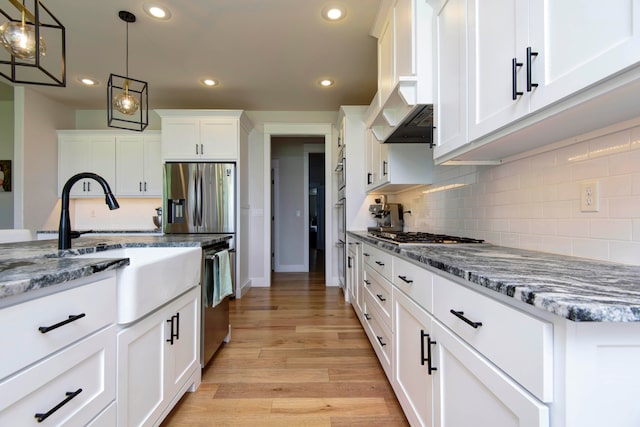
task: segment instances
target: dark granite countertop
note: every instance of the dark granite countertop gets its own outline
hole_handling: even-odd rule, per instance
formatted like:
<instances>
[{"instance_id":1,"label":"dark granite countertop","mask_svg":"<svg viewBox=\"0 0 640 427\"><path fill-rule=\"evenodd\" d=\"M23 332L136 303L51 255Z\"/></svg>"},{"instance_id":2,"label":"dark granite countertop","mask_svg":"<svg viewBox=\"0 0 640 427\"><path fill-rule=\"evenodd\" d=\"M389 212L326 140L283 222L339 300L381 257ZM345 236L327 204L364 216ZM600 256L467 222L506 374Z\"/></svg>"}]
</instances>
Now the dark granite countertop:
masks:
<instances>
[{"instance_id":1,"label":"dark granite countertop","mask_svg":"<svg viewBox=\"0 0 640 427\"><path fill-rule=\"evenodd\" d=\"M399 247L368 236L366 232L350 231L348 233L365 241L404 257L451 274L468 282L471 286L476 285L522 301L527 304L573 321L640 322L640 267L498 246L487 244L436 244L421 246Z\"/></svg>"},{"instance_id":2,"label":"dark granite countertop","mask_svg":"<svg viewBox=\"0 0 640 427\"><path fill-rule=\"evenodd\" d=\"M0 306L4 305L1 300L28 292L64 283L104 271L116 269L130 264L128 258L119 259L101 258L100 252L111 249L134 247L205 247L229 239L232 235L218 234L173 234L175 235L111 236L84 237L72 240L72 250L57 250L57 240L46 240L0 244ZM73 258L74 255L87 254L96 253L96 258Z\"/></svg>"}]
</instances>

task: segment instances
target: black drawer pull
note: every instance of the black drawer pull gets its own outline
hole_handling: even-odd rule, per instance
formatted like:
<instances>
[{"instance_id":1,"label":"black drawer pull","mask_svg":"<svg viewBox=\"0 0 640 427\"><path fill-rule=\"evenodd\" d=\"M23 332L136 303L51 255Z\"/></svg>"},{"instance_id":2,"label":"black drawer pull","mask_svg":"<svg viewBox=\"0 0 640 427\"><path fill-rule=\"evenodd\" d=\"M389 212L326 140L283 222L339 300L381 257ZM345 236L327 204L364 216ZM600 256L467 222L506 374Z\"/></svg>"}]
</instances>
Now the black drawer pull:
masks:
<instances>
[{"instance_id":1,"label":"black drawer pull","mask_svg":"<svg viewBox=\"0 0 640 427\"><path fill-rule=\"evenodd\" d=\"M409 279L407 279L407 276L401 275L399 275L398 278L399 278L406 283L409 284L413 283L413 280Z\"/></svg>"},{"instance_id":2,"label":"black drawer pull","mask_svg":"<svg viewBox=\"0 0 640 427\"><path fill-rule=\"evenodd\" d=\"M385 264L379 261L375 261L376 264L380 266L384 266Z\"/></svg>"},{"instance_id":3,"label":"black drawer pull","mask_svg":"<svg viewBox=\"0 0 640 427\"><path fill-rule=\"evenodd\" d=\"M176 339L175 340L179 340L179 311L177 314L171 317L171 319L166 320L170 325L170 338L165 340L167 341L166 342L170 343L170 346L174 344L174 338Z\"/></svg>"},{"instance_id":4,"label":"black drawer pull","mask_svg":"<svg viewBox=\"0 0 640 427\"><path fill-rule=\"evenodd\" d=\"M380 345L384 347L384 346L388 345L382 341L382 338L384 338L380 336L376 336L377 340L379 341Z\"/></svg>"},{"instance_id":5,"label":"black drawer pull","mask_svg":"<svg viewBox=\"0 0 640 427\"><path fill-rule=\"evenodd\" d=\"M367 313L364 313L364 316L366 320L371 320L371 316Z\"/></svg>"},{"instance_id":6,"label":"black drawer pull","mask_svg":"<svg viewBox=\"0 0 640 427\"><path fill-rule=\"evenodd\" d=\"M474 322L465 317L463 311L456 311L452 309L451 308L450 312L463 321L474 328L477 328L483 325L481 322Z\"/></svg>"},{"instance_id":7,"label":"black drawer pull","mask_svg":"<svg viewBox=\"0 0 640 427\"><path fill-rule=\"evenodd\" d=\"M368 257L371 255L368 253L363 253L363 256Z\"/></svg>"},{"instance_id":8,"label":"black drawer pull","mask_svg":"<svg viewBox=\"0 0 640 427\"><path fill-rule=\"evenodd\" d=\"M74 392L66 392L65 394L67 397L62 401L54 407L45 413L35 413L35 417L39 423L43 421L54 413L82 392L82 388L80 388Z\"/></svg>"},{"instance_id":9,"label":"black drawer pull","mask_svg":"<svg viewBox=\"0 0 640 427\"><path fill-rule=\"evenodd\" d=\"M363 279L363 282L366 284L364 285L369 285L372 283L366 279Z\"/></svg>"},{"instance_id":10,"label":"black drawer pull","mask_svg":"<svg viewBox=\"0 0 640 427\"><path fill-rule=\"evenodd\" d=\"M67 320L65 320L56 324L49 326L41 326L37 329L43 334L77 320L86 316L86 313L82 313L78 315L70 315Z\"/></svg>"},{"instance_id":11,"label":"black drawer pull","mask_svg":"<svg viewBox=\"0 0 640 427\"><path fill-rule=\"evenodd\" d=\"M377 298L382 302L386 301L386 298L383 298L385 297L381 294L376 294Z\"/></svg>"},{"instance_id":12,"label":"black drawer pull","mask_svg":"<svg viewBox=\"0 0 640 427\"><path fill-rule=\"evenodd\" d=\"M527 92L531 92L533 87L538 87L538 84L532 82L532 57L537 57L538 52L533 52L531 47L526 47L526 56L527 78Z\"/></svg>"},{"instance_id":13,"label":"black drawer pull","mask_svg":"<svg viewBox=\"0 0 640 427\"><path fill-rule=\"evenodd\" d=\"M518 91L517 88L517 69L523 65L522 63L518 62L516 58L512 58L512 100L517 100L518 96L524 95L523 94L523 92Z\"/></svg>"}]
</instances>

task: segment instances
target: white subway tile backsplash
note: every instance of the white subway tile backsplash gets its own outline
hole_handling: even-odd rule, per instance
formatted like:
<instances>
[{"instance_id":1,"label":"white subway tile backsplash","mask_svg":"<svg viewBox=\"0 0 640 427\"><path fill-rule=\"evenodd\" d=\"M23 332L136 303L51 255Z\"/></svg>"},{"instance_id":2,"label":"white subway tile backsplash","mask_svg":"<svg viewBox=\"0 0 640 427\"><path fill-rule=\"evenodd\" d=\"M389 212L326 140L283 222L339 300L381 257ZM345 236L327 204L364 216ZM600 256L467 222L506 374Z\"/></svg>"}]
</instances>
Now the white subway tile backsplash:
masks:
<instances>
[{"instance_id":1,"label":"white subway tile backsplash","mask_svg":"<svg viewBox=\"0 0 640 427\"><path fill-rule=\"evenodd\" d=\"M480 238L495 244L640 265L640 127L638 127L497 166L436 166L434 174L434 183L430 188L444 187L453 184L468 184L461 187L435 192L410 191L393 196L393 200L411 206L412 216L405 226L408 231L428 231ZM600 183L600 212L580 212L580 183L588 179L597 179Z\"/></svg>"}]
</instances>

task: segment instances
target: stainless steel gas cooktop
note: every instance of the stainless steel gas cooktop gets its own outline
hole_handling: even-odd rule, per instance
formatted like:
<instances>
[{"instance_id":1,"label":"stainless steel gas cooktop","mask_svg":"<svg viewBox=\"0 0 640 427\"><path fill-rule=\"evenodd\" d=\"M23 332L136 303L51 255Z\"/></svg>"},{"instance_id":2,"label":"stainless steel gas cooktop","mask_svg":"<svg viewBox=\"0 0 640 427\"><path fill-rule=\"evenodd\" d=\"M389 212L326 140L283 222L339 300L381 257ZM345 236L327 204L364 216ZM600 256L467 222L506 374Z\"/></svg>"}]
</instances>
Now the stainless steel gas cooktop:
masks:
<instances>
[{"instance_id":1,"label":"stainless steel gas cooktop","mask_svg":"<svg viewBox=\"0 0 640 427\"><path fill-rule=\"evenodd\" d=\"M370 236L399 246L412 245L439 244L474 244L483 243L484 240L462 237L439 234L435 234L422 232L391 232L369 231Z\"/></svg>"}]
</instances>

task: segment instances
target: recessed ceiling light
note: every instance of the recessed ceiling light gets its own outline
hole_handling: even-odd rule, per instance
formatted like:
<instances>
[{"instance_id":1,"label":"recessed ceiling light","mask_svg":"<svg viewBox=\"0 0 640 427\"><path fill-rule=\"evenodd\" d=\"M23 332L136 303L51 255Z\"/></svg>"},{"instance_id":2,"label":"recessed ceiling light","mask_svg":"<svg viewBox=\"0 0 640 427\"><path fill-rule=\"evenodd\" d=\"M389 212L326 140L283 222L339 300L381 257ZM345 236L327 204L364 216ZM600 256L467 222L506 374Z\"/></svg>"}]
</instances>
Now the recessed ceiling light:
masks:
<instances>
[{"instance_id":1,"label":"recessed ceiling light","mask_svg":"<svg viewBox=\"0 0 640 427\"><path fill-rule=\"evenodd\" d=\"M212 79L203 79L202 82L205 85L210 87L218 85L218 82Z\"/></svg>"},{"instance_id":2,"label":"recessed ceiling light","mask_svg":"<svg viewBox=\"0 0 640 427\"><path fill-rule=\"evenodd\" d=\"M330 21L337 21L343 19L346 15L346 7L339 5L331 5L323 8L322 13L323 18Z\"/></svg>"},{"instance_id":3,"label":"recessed ceiling light","mask_svg":"<svg viewBox=\"0 0 640 427\"><path fill-rule=\"evenodd\" d=\"M100 83L96 80L91 78L85 77L80 77L79 76L78 81L87 86L95 86L99 84Z\"/></svg>"},{"instance_id":4,"label":"recessed ceiling light","mask_svg":"<svg viewBox=\"0 0 640 427\"><path fill-rule=\"evenodd\" d=\"M323 87L328 87L333 86L335 82L333 80L329 79L323 79L318 83Z\"/></svg>"},{"instance_id":5,"label":"recessed ceiling light","mask_svg":"<svg viewBox=\"0 0 640 427\"><path fill-rule=\"evenodd\" d=\"M146 13L152 17L156 19L163 20L167 20L171 18L171 13L168 8L158 3L152 2L147 2L143 4L143 8Z\"/></svg>"}]
</instances>

